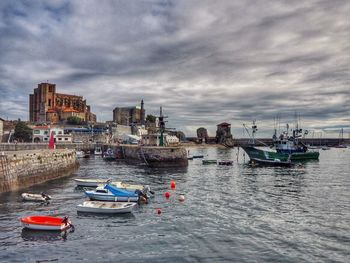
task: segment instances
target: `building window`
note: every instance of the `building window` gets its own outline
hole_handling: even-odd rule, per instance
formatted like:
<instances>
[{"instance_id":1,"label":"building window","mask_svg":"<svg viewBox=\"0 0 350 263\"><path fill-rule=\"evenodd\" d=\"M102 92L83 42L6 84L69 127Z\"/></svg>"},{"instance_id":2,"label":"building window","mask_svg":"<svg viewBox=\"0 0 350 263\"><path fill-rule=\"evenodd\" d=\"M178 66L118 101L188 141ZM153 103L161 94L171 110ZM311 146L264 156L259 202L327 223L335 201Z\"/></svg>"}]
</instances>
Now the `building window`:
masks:
<instances>
[{"instance_id":1,"label":"building window","mask_svg":"<svg viewBox=\"0 0 350 263\"><path fill-rule=\"evenodd\" d=\"M61 139L63 138L58 138L59 141L63 140Z\"/></svg>"},{"instance_id":2,"label":"building window","mask_svg":"<svg viewBox=\"0 0 350 263\"><path fill-rule=\"evenodd\" d=\"M49 92L53 92L53 87L51 86L49 86Z\"/></svg>"},{"instance_id":3,"label":"building window","mask_svg":"<svg viewBox=\"0 0 350 263\"><path fill-rule=\"evenodd\" d=\"M62 131L58 131L58 134L62 134Z\"/></svg>"},{"instance_id":4,"label":"building window","mask_svg":"<svg viewBox=\"0 0 350 263\"><path fill-rule=\"evenodd\" d=\"M33 134L40 134L40 130L35 130L34 129Z\"/></svg>"},{"instance_id":5,"label":"building window","mask_svg":"<svg viewBox=\"0 0 350 263\"><path fill-rule=\"evenodd\" d=\"M48 99L48 106L51 107L51 99Z\"/></svg>"},{"instance_id":6,"label":"building window","mask_svg":"<svg viewBox=\"0 0 350 263\"><path fill-rule=\"evenodd\" d=\"M48 131L44 131L44 134L47 135L48 135L49 132Z\"/></svg>"},{"instance_id":7,"label":"building window","mask_svg":"<svg viewBox=\"0 0 350 263\"><path fill-rule=\"evenodd\" d=\"M68 142L68 138L64 138L66 142L67 140Z\"/></svg>"},{"instance_id":8,"label":"building window","mask_svg":"<svg viewBox=\"0 0 350 263\"><path fill-rule=\"evenodd\" d=\"M48 139L49 138L44 138L44 141L47 141Z\"/></svg>"}]
</instances>

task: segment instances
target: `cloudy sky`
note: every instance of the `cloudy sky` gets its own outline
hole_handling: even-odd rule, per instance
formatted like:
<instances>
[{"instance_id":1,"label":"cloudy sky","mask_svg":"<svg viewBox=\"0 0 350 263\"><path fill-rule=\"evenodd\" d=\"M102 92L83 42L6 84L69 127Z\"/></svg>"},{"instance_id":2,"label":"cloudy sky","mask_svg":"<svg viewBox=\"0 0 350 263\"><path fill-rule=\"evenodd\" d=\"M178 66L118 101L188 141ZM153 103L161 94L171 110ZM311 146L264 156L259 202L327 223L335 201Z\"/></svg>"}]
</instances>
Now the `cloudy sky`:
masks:
<instances>
[{"instance_id":1,"label":"cloudy sky","mask_svg":"<svg viewBox=\"0 0 350 263\"><path fill-rule=\"evenodd\" d=\"M278 113L284 121L290 121L296 112L300 114L303 127L312 130L339 133L339 127L350 127L350 0L317 0L299 1L247 0L207 1L201 0L93 1L52 0L48 1L24 1L2 0L0 6L0 118L28 120L28 96L39 83L48 81L57 84L58 93L83 95L97 115L99 121L111 120L113 107L137 105L144 98L147 114L157 114L161 105L169 119L168 125L182 130L188 135L194 135L197 127L206 127L212 137L218 123L225 121L232 124L234 136L242 137L242 125L256 119L262 132L272 128L273 119Z\"/></svg>"}]
</instances>

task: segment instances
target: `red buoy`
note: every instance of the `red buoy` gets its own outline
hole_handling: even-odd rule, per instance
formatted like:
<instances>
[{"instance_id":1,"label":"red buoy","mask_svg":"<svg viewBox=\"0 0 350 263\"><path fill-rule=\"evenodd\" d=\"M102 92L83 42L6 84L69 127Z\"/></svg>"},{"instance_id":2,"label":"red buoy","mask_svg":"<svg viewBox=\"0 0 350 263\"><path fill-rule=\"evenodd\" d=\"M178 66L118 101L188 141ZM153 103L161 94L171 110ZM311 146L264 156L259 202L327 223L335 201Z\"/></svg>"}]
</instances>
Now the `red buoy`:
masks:
<instances>
[{"instance_id":1,"label":"red buoy","mask_svg":"<svg viewBox=\"0 0 350 263\"><path fill-rule=\"evenodd\" d=\"M162 212L160 208L158 210L157 208L157 213L159 216Z\"/></svg>"},{"instance_id":2,"label":"red buoy","mask_svg":"<svg viewBox=\"0 0 350 263\"><path fill-rule=\"evenodd\" d=\"M167 193L166 191L165 196L167 199L170 197L170 193L168 192Z\"/></svg>"},{"instance_id":3,"label":"red buoy","mask_svg":"<svg viewBox=\"0 0 350 263\"><path fill-rule=\"evenodd\" d=\"M175 181L171 181L171 186L170 184L171 188L172 189L176 189L176 185Z\"/></svg>"}]
</instances>

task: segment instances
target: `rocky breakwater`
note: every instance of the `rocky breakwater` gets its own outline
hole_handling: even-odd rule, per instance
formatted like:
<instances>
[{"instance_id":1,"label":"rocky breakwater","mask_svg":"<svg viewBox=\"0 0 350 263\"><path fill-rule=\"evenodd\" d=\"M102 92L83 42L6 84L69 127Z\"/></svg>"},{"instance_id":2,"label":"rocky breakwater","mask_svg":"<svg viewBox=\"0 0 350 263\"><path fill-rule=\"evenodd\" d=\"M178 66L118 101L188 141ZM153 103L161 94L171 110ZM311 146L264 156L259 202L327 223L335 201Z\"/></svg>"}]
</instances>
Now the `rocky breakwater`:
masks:
<instances>
[{"instance_id":1,"label":"rocky breakwater","mask_svg":"<svg viewBox=\"0 0 350 263\"><path fill-rule=\"evenodd\" d=\"M136 159L141 161L145 163L151 167L184 167L188 166L187 152L184 147L167 147L145 146L139 146L125 145L120 147L122 147L122 151L125 159L129 160L132 159Z\"/></svg>"},{"instance_id":2,"label":"rocky breakwater","mask_svg":"<svg viewBox=\"0 0 350 263\"><path fill-rule=\"evenodd\" d=\"M76 158L75 150L59 149L61 150L55 150L40 150L22 151L0 152L0 193L19 189L38 184L54 179L70 175L74 171L80 166Z\"/></svg>"}]
</instances>

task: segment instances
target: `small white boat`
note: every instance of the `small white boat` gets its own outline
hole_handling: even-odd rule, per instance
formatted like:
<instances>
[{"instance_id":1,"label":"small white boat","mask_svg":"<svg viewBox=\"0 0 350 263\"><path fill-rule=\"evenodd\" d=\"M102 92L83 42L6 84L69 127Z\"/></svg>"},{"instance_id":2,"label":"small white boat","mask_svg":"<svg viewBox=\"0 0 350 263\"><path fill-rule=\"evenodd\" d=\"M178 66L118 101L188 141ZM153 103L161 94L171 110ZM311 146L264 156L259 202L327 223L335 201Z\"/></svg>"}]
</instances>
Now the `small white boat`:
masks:
<instances>
[{"instance_id":1,"label":"small white boat","mask_svg":"<svg viewBox=\"0 0 350 263\"><path fill-rule=\"evenodd\" d=\"M20 220L24 228L26 228L36 230L55 230L62 231L70 228L73 227L70 220L66 217L62 218L58 217L46 216L29 216L27 217L21 218Z\"/></svg>"},{"instance_id":2,"label":"small white boat","mask_svg":"<svg viewBox=\"0 0 350 263\"><path fill-rule=\"evenodd\" d=\"M97 155L102 155L103 154L102 149L101 147L97 146L96 148L95 146L94 154Z\"/></svg>"},{"instance_id":3,"label":"small white boat","mask_svg":"<svg viewBox=\"0 0 350 263\"><path fill-rule=\"evenodd\" d=\"M135 190L141 190L145 187L143 185L139 185L129 184L118 181L112 181L109 179L90 179L76 178L74 179L73 179L79 187L97 187L100 185L104 185L108 183L114 185L119 188L125 189L130 191Z\"/></svg>"},{"instance_id":4,"label":"small white boat","mask_svg":"<svg viewBox=\"0 0 350 263\"><path fill-rule=\"evenodd\" d=\"M85 152L83 151L76 151L76 157L79 158L84 158L85 156Z\"/></svg>"},{"instance_id":5,"label":"small white boat","mask_svg":"<svg viewBox=\"0 0 350 263\"><path fill-rule=\"evenodd\" d=\"M86 201L82 204L77 205L77 211L80 212L98 213L111 214L116 214L131 213L136 204L137 203L123 202L110 202L90 201Z\"/></svg>"},{"instance_id":6,"label":"small white boat","mask_svg":"<svg viewBox=\"0 0 350 263\"><path fill-rule=\"evenodd\" d=\"M48 202L46 201L51 200L51 196L47 195L44 193L38 194L22 193L21 196L23 200L24 201L41 202Z\"/></svg>"}]
</instances>

